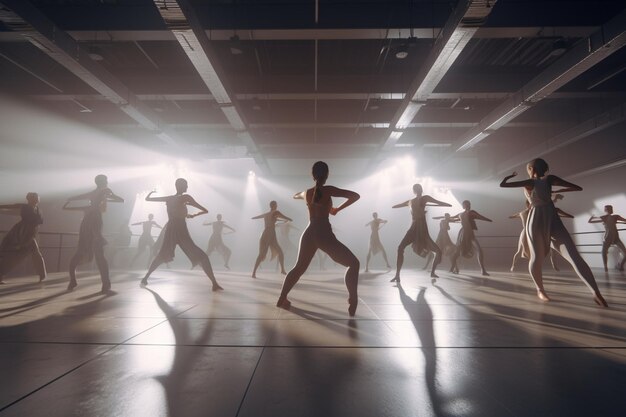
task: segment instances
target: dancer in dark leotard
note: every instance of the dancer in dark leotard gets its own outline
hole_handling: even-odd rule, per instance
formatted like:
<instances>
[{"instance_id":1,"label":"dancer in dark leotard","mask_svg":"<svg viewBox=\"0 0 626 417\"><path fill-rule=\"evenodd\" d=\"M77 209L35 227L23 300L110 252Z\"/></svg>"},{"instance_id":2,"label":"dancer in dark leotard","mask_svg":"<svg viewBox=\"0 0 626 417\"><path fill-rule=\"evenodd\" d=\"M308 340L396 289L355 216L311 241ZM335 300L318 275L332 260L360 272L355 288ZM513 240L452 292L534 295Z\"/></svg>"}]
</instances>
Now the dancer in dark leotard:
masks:
<instances>
[{"instance_id":1,"label":"dancer in dark leotard","mask_svg":"<svg viewBox=\"0 0 626 417\"><path fill-rule=\"evenodd\" d=\"M335 215L340 211L352 204L360 198L359 194L352 191L337 188L333 186L325 185L329 172L328 165L322 161L318 161L313 165L312 174L315 183L314 187L293 196L297 199L304 199L308 207L310 222L302 235L296 264L285 278L280 296L277 302L278 307L289 309L291 304L287 297L291 290L306 270L318 249L326 253L336 262L348 268L345 275L345 282L349 295L348 301L349 305L348 311L350 316L354 316L358 302L357 286L358 287L359 262L355 255L344 245L338 241L333 232L329 220L329 215ZM338 197L347 199L339 207L333 207L332 197Z\"/></svg>"},{"instance_id":2,"label":"dancer in dark leotard","mask_svg":"<svg viewBox=\"0 0 626 417\"><path fill-rule=\"evenodd\" d=\"M388 261L386 252L383 246L379 234L379 230L389 221L382 219L378 218L378 213L374 212L372 215L373 219L364 226L366 227L370 226L371 230L368 253L366 259L366 265L365 272L369 272L369 264L371 257L375 255L381 251L387 267L389 270L391 267Z\"/></svg>"}]
</instances>

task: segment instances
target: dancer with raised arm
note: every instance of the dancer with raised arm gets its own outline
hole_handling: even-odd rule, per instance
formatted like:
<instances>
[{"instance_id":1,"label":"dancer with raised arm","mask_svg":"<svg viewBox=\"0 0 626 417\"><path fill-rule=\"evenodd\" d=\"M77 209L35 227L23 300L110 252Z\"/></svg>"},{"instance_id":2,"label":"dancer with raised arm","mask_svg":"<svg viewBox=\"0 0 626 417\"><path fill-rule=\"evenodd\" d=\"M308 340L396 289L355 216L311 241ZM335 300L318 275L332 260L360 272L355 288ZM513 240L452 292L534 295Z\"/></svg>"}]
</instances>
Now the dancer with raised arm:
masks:
<instances>
[{"instance_id":1,"label":"dancer with raised arm","mask_svg":"<svg viewBox=\"0 0 626 417\"><path fill-rule=\"evenodd\" d=\"M202 223L207 226L212 225L212 234L208 242L207 255L209 258L213 251L217 251L223 258L224 262L224 266L226 269L230 269L229 262L232 252L224 243L222 237L224 228L229 229L233 234L236 230L225 223L222 219L222 215L217 213L216 221Z\"/></svg>"},{"instance_id":2,"label":"dancer with raised arm","mask_svg":"<svg viewBox=\"0 0 626 417\"><path fill-rule=\"evenodd\" d=\"M282 274L286 274L284 266L284 254L277 240L275 225L278 220L281 219L288 221L292 221L292 219L281 213L277 208L277 201L271 201L269 205L270 207L270 211L251 218L254 219L264 219L264 229L259 242L259 253L256 259L252 274L252 278L256 278L256 272L260 264L266 257L268 250L272 250L272 260L277 254Z\"/></svg>"},{"instance_id":3,"label":"dancer with raised arm","mask_svg":"<svg viewBox=\"0 0 626 417\"><path fill-rule=\"evenodd\" d=\"M342 210L357 201L361 197L355 192L338 188L325 184L329 174L328 164L318 160L312 167L312 175L316 186L294 195L294 199L304 199L307 205L310 221L301 238L296 264L285 278L280 296L277 302L278 307L289 309L291 304L287 297L291 290L306 270L318 249L326 253L336 262L348 268L345 274L345 282L349 296L348 301L349 305L348 310L350 316L354 316L357 308L358 300L357 288L360 263L354 254L334 236L328 215L335 215ZM347 199L337 207L333 207L332 196Z\"/></svg>"},{"instance_id":4,"label":"dancer with raised arm","mask_svg":"<svg viewBox=\"0 0 626 417\"><path fill-rule=\"evenodd\" d=\"M0 244L0 284L4 284L3 277L27 256L30 255L33 264L41 282L46 278L46 271L45 264L36 239L39 226L44 222L39 207L39 197L37 193L29 192L26 196L26 203L20 203L5 205L0 205L0 213L5 214L19 215L22 219L12 227L2 240Z\"/></svg>"},{"instance_id":5,"label":"dancer with raised arm","mask_svg":"<svg viewBox=\"0 0 626 417\"><path fill-rule=\"evenodd\" d=\"M543 301L549 301L543 285L542 266L544 258L548 255L551 246L571 264L579 277L590 289L597 304L604 307L608 306L601 294L591 270L579 253L571 237L558 216L551 197L553 186L564 187L553 192L561 192L582 191L581 187L553 175L547 175L549 166L543 159L537 158L527 164L528 180L510 182L509 180L517 175L516 171L505 177L500 184L501 187L510 188L523 188L530 205L526 229L529 242L530 257L529 262L529 270L536 287L538 297Z\"/></svg>"},{"instance_id":6,"label":"dancer with raised arm","mask_svg":"<svg viewBox=\"0 0 626 417\"><path fill-rule=\"evenodd\" d=\"M429 235L427 227L425 206L430 206L451 207L450 204L435 199L428 195L423 195L423 187L419 184L413 184L414 198L395 205L391 208L396 208L409 207L412 219L411 226L398 246L397 255L397 269L394 277L390 282L400 282L400 273L404 260L404 252L407 246L411 245L414 252L421 257L425 257L430 253L435 253L435 258L432 265L430 276L434 279L439 278L434 272L441 260L442 254L441 250Z\"/></svg>"},{"instance_id":7,"label":"dancer with raised arm","mask_svg":"<svg viewBox=\"0 0 626 417\"><path fill-rule=\"evenodd\" d=\"M149 249L149 262L153 259L154 253L155 241L151 233L152 228L155 227L159 229L163 229L158 223L154 221L154 215L149 213L147 221L139 222L131 224L133 226L142 226L142 233L139 239L137 251L130 264L131 268L137 259L143 254L146 249Z\"/></svg>"},{"instance_id":8,"label":"dancer with raised arm","mask_svg":"<svg viewBox=\"0 0 626 417\"><path fill-rule=\"evenodd\" d=\"M435 243L440 249L442 253L442 257L447 256L452 257L456 250L456 246L449 236L450 223L457 223L460 221L457 219L453 219L448 212L443 215L445 216L437 216L432 218L435 220L440 220L439 227L439 231ZM434 259L434 255L431 253L429 256L429 262ZM428 269L426 264L424 269Z\"/></svg>"},{"instance_id":9,"label":"dancer with raised arm","mask_svg":"<svg viewBox=\"0 0 626 417\"><path fill-rule=\"evenodd\" d=\"M390 269L391 267L388 261L386 252L383 246L379 234L379 230L389 221L382 219L378 218L378 213L372 213L373 220L367 223L364 227L371 227L371 233L369 243L369 248L368 253L366 259L366 265L365 272L369 272L369 264L371 257L375 255L380 251L385 261L387 269Z\"/></svg>"},{"instance_id":10,"label":"dancer with raised arm","mask_svg":"<svg viewBox=\"0 0 626 417\"><path fill-rule=\"evenodd\" d=\"M476 211L471 209L471 205L470 201L466 200L462 202L464 211L452 217L461 222L461 229L458 235L455 254L452 257L452 264L450 272L457 273L459 272L457 261L461 255L467 258L473 257L475 249L478 261L483 276L489 276L484 266L484 257L482 249L476 237L474 232L477 228L475 220L480 220L490 222L493 221L483 216Z\"/></svg>"},{"instance_id":11,"label":"dancer with raised arm","mask_svg":"<svg viewBox=\"0 0 626 417\"><path fill-rule=\"evenodd\" d=\"M598 217L592 215L588 221L590 223L603 223L605 231L602 248L602 258L605 271L608 271L607 261L608 255L608 250L611 245L616 245L622 254L622 261L615 268L621 271L624 271L624 265L626 262L626 248L620 238L618 233L617 224L626 224L626 219L619 215L613 214L613 205L605 205L604 210L606 214Z\"/></svg>"},{"instance_id":12,"label":"dancer with raised arm","mask_svg":"<svg viewBox=\"0 0 626 417\"><path fill-rule=\"evenodd\" d=\"M109 275L109 268L108 263L104 255L104 247L107 243L102 234L102 213L106 211L107 202L124 202L124 199L114 194L112 190L108 187L108 178L104 175L100 174L95 177L96 189L90 192L70 197L65 204L63 208L66 210L78 210L84 212L84 216L80 226L79 232L78 247L69 264L70 283L68 285L68 290L73 290L77 285L75 270L80 263L90 262L95 257L96 264L100 274L102 285L101 292L106 292L110 290L111 286ZM71 207L72 202L82 200L89 201L89 205L81 207Z\"/></svg>"},{"instance_id":13,"label":"dancer with raised arm","mask_svg":"<svg viewBox=\"0 0 626 417\"><path fill-rule=\"evenodd\" d=\"M216 291L224 289L217 283L207 254L193 242L188 230L186 220L209 213L207 209L198 203L191 195L187 194L188 184L184 178L178 178L175 182L176 194L162 197L152 197L153 190L146 196L145 200L153 202L165 202L168 216L168 221L162 231L162 236L158 239L163 241L160 249L141 282L142 287L147 285L149 276L163 263L171 262L174 258L176 246L180 246L193 265L200 264L203 270L212 283L212 290ZM191 206L199 210L196 214L189 214L187 206Z\"/></svg>"}]
</instances>

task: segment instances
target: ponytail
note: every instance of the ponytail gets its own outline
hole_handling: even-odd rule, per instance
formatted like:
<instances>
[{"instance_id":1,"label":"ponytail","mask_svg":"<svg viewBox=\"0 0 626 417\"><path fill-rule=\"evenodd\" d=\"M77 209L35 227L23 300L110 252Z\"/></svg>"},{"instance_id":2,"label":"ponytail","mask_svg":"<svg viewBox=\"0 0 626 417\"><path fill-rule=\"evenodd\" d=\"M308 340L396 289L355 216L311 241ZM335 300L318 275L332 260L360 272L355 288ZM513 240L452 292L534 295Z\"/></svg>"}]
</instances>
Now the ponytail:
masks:
<instances>
[{"instance_id":1,"label":"ponytail","mask_svg":"<svg viewBox=\"0 0 626 417\"><path fill-rule=\"evenodd\" d=\"M317 161L312 168L312 175L315 182L314 194L313 201L317 202L321 199L322 195L321 188L324 184L328 176L329 170L328 166L325 162L321 161Z\"/></svg>"}]
</instances>

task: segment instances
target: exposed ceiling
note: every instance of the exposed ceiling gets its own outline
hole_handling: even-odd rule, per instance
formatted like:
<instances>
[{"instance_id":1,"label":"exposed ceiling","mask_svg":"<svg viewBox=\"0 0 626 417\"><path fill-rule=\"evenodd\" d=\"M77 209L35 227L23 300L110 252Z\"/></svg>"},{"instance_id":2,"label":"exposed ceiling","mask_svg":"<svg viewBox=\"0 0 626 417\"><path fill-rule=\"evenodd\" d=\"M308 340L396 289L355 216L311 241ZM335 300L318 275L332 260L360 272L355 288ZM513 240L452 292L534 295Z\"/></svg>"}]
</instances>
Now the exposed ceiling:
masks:
<instances>
[{"instance_id":1,"label":"exposed ceiling","mask_svg":"<svg viewBox=\"0 0 626 417\"><path fill-rule=\"evenodd\" d=\"M463 165L457 161L473 158L480 169L454 174L482 178L513 168L532 152L545 154L583 140L622 145L594 156L589 169L626 158L622 133L626 117L626 0L416 0L412 1L378 0L0 0L0 91L34 101L50 111L148 147L210 158L253 157L264 171L277 175L292 175L303 168L297 160L327 159L344 161L346 172L362 172L393 156L410 153L419 158L423 175Z\"/></svg>"}]
</instances>

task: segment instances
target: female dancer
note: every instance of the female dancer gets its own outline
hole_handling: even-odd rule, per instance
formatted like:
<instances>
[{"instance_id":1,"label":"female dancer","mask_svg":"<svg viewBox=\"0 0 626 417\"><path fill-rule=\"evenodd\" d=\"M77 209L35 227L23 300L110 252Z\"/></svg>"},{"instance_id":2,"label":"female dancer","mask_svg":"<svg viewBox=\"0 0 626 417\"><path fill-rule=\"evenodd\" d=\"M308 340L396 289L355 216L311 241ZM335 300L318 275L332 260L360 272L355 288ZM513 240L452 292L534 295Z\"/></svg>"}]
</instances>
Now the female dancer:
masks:
<instances>
[{"instance_id":1,"label":"female dancer","mask_svg":"<svg viewBox=\"0 0 626 417\"><path fill-rule=\"evenodd\" d=\"M68 199L63 208L67 210L79 210L84 211L84 216L80 226L79 233L78 247L73 257L71 258L69 267L70 281L68 286L68 290L74 289L77 285L75 272L78 265L82 263L91 261L94 257L101 277L102 285L102 292L106 292L110 290L111 286L109 275L109 267L106 259L104 255L104 247L107 243L102 234L102 213L106 211L107 202L124 202L124 199L114 194L108 186L108 178L104 175L100 174L95 177L96 189L91 192L71 197ZM68 207L71 202L79 200L89 200L89 206L79 207Z\"/></svg>"},{"instance_id":2,"label":"female dancer","mask_svg":"<svg viewBox=\"0 0 626 417\"><path fill-rule=\"evenodd\" d=\"M4 284L3 276L20 263L23 258L30 254L36 271L39 276L39 282L43 281L46 277L46 271L45 264L36 239L39 225L43 223L43 219L39 210L39 197L37 193L29 192L26 196L27 204L19 203L8 205L0 205L0 210L5 211L9 214L15 214L19 213L21 220L13 226L5 236L0 244L0 284Z\"/></svg>"},{"instance_id":3,"label":"female dancer","mask_svg":"<svg viewBox=\"0 0 626 417\"><path fill-rule=\"evenodd\" d=\"M518 249L513 258L510 271L514 273L515 264L519 258L527 259L530 257L530 253L528 245L528 239L526 235L526 226L530 207L530 203L527 201L525 202L526 208L522 212L509 216L510 219L518 218L521 219L522 225L522 230L518 242ZM556 261L555 254L559 254L551 247L550 254L550 261L552 266L555 271L559 271ZM574 216L556 207L554 207L560 217L570 218L574 218ZM554 203L563 198L562 194L556 194L552 200Z\"/></svg>"},{"instance_id":4,"label":"female dancer","mask_svg":"<svg viewBox=\"0 0 626 417\"><path fill-rule=\"evenodd\" d=\"M435 258L431 270L431 277L434 279L439 278L435 273L436 266L440 263L442 254L440 249L430 236L427 228L425 206L435 206L450 207L450 204L435 199L428 195L422 195L423 191L421 184L413 184L413 191L416 197L410 200L395 205L391 208L409 207L412 218L412 224L404 237L398 246L397 257L397 270L395 275L391 282L400 282L400 273L404 259L404 251L408 245L412 245L413 251L419 256L424 257L431 252L435 254Z\"/></svg>"},{"instance_id":5,"label":"female dancer","mask_svg":"<svg viewBox=\"0 0 626 417\"><path fill-rule=\"evenodd\" d=\"M235 229L229 226L222 220L222 215L217 213L217 220L213 222L206 222L202 225L212 225L213 231L208 243L207 254L209 257L214 250L221 254L224 260L224 266L226 269L230 269L228 264L232 253L230 249L225 245L222 238L223 230L225 228L235 232Z\"/></svg>"},{"instance_id":6,"label":"female dancer","mask_svg":"<svg viewBox=\"0 0 626 417\"><path fill-rule=\"evenodd\" d=\"M271 248L273 260L275 253L278 257L278 260L280 264L282 274L286 274L284 266L284 254L277 240L275 225L278 220L281 219L288 221L292 221L292 219L281 213L277 208L277 201L270 201L270 211L251 218L254 219L264 219L264 223L265 227L259 242L259 253L256 259L252 274L252 278L256 278L256 272L260 264L266 257L268 250Z\"/></svg>"},{"instance_id":7,"label":"female dancer","mask_svg":"<svg viewBox=\"0 0 626 417\"><path fill-rule=\"evenodd\" d=\"M208 213L207 209L195 201L193 197L186 193L188 186L187 180L179 177L175 182L176 194L163 197L152 197L153 190L146 196L145 200L155 202L165 202L168 216L168 222L163 229L162 234L158 239L163 241L160 249L141 282L142 287L147 285L149 276L160 265L174 260L176 245L180 246L193 265L200 264L205 273L212 283L212 290L216 291L224 289L217 282L212 270L208 255L192 241L187 227L186 220ZM188 214L188 205L196 208L201 211L194 214Z\"/></svg>"},{"instance_id":8,"label":"female dancer","mask_svg":"<svg viewBox=\"0 0 626 417\"><path fill-rule=\"evenodd\" d=\"M606 214L598 217L592 215L588 221L590 223L603 223L605 231L602 248L602 258L605 271L608 271L607 262L608 254L608 250L611 245L616 245L622 253L623 258L620 264L615 267L619 270L623 272L626 261L626 249L623 243L619 237L619 233L617 229L617 223L626 224L626 220L622 216L613 214L613 205L605 205L604 210Z\"/></svg>"},{"instance_id":9,"label":"female dancer","mask_svg":"<svg viewBox=\"0 0 626 417\"><path fill-rule=\"evenodd\" d=\"M484 256L480 245L475 236L474 231L478 229L474 220L479 220L491 222L493 221L483 216L474 210L472 210L470 201L466 200L461 203L465 210L452 218L461 222L461 229L458 235L456 251L452 257L452 264L450 272L459 273L457 262L459 256L462 255L467 258L473 257L475 247L478 261L483 276L489 276L484 266Z\"/></svg>"},{"instance_id":10,"label":"female dancer","mask_svg":"<svg viewBox=\"0 0 626 417\"><path fill-rule=\"evenodd\" d=\"M383 246L379 236L379 231L388 220L380 219L378 218L378 214L376 212L372 213L373 220L366 224L365 227L371 227L371 232L369 244L369 248L366 260L366 265L365 272L369 272L369 268L368 268L371 256L376 255L380 250L385 261L387 268L390 269L391 267L388 261L386 252Z\"/></svg>"},{"instance_id":11,"label":"female dancer","mask_svg":"<svg viewBox=\"0 0 626 417\"><path fill-rule=\"evenodd\" d=\"M566 181L554 175L546 175L548 171L548 165L542 158L537 158L527 164L528 180L509 182L509 180L517 175L516 171L505 177L500 184L501 187L512 188L510 187L524 188L525 195L530 203L530 207L526 230L529 241L530 256L529 265L529 271L537 289L537 295L543 301L551 300L545 293L542 276L542 265L544 258L548 255L551 246L572 265L577 274L593 293L595 302L599 305L607 307L607 303L602 296L590 268L580 255L571 237L557 214L551 199L552 186L565 187L554 192L582 191L582 187Z\"/></svg>"},{"instance_id":12,"label":"female dancer","mask_svg":"<svg viewBox=\"0 0 626 417\"><path fill-rule=\"evenodd\" d=\"M315 182L314 187L294 195L294 199L304 199L308 207L310 222L302 235L296 264L285 278L280 296L277 302L278 307L289 309L291 304L287 297L292 288L306 270L318 249L325 252L336 262L348 268L345 275L345 281L349 296L348 300L349 306L348 311L350 316L355 316L358 300L357 289L360 264L357 258L346 246L339 242L333 233L329 219L329 214L335 215L340 211L357 201L361 197L355 192L325 185L329 172L328 164L318 160L312 167L312 175ZM339 207L333 207L332 197L338 197L347 199Z\"/></svg>"},{"instance_id":13,"label":"female dancer","mask_svg":"<svg viewBox=\"0 0 626 417\"><path fill-rule=\"evenodd\" d=\"M437 216L432 218L436 220L440 220L439 227L439 232L435 241L436 245L440 248L443 257L444 255L452 257L452 256L456 250L456 246L450 237L448 232L450 229L450 223L456 223L460 221L452 218L449 213L445 213L444 216ZM432 252L429 256L429 261L432 261L434 258ZM427 262L424 269L426 269L428 264Z\"/></svg>"},{"instance_id":14,"label":"female dancer","mask_svg":"<svg viewBox=\"0 0 626 417\"><path fill-rule=\"evenodd\" d=\"M160 225L153 220L155 215L149 213L147 221L134 223L133 222L132 226L136 226L141 225L143 230L138 242L138 247L137 252L131 261L130 266L132 266L137 259L142 255L146 248L150 248L149 249L150 260L152 260L154 253L155 240L152 236L151 231L152 227L155 227L159 229L163 229Z\"/></svg>"}]
</instances>

